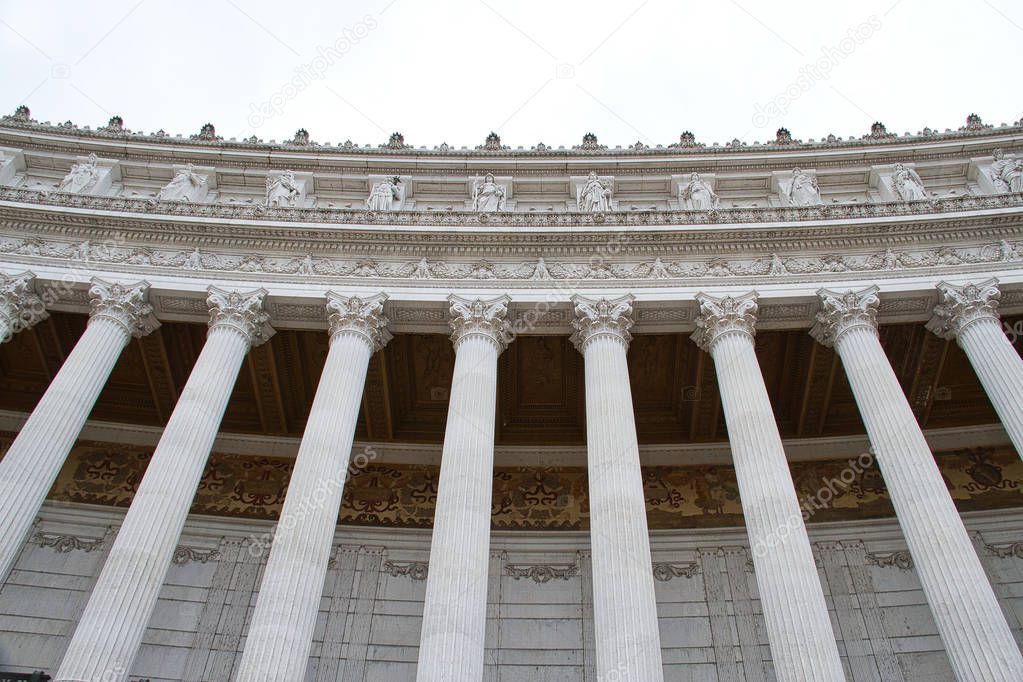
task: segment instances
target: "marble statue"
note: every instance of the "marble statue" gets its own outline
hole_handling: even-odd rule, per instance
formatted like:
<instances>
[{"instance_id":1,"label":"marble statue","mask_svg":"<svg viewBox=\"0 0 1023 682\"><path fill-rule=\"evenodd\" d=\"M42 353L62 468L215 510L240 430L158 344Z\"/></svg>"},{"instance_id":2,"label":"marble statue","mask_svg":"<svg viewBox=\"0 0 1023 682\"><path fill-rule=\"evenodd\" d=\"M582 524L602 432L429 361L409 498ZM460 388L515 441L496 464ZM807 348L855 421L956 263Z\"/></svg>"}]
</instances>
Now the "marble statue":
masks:
<instances>
[{"instance_id":1,"label":"marble statue","mask_svg":"<svg viewBox=\"0 0 1023 682\"><path fill-rule=\"evenodd\" d=\"M426 258L424 256L415 266L412 273L412 277L419 279L428 279L432 278L432 272Z\"/></svg>"},{"instance_id":2,"label":"marble statue","mask_svg":"<svg viewBox=\"0 0 1023 682\"><path fill-rule=\"evenodd\" d=\"M919 200L927 198L927 194L922 181L920 177L914 169L908 168L900 163L895 165L892 177L892 183L894 191L899 197L905 201Z\"/></svg>"},{"instance_id":3,"label":"marble statue","mask_svg":"<svg viewBox=\"0 0 1023 682\"><path fill-rule=\"evenodd\" d=\"M693 172L688 183L680 188L679 193L680 200L687 209L694 210L706 210L718 208L720 204L719 198L709 185L701 179L699 173Z\"/></svg>"},{"instance_id":4,"label":"marble statue","mask_svg":"<svg viewBox=\"0 0 1023 682\"><path fill-rule=\"evenodd\" d=\"M62 180L56 189L59 192L81 193L89 189L95 184L99 177L98 160L96 154L90 154L87 161L74 164L68 173Z\"/></svg>"},{"instance_id":5,"label":"marble statue","mask_svg":"<svg viewBox=\"0 0 1023 682\"><path fill-rule=\"evenodd\" d=\"M401 199L398 187L399 179L396 177L389 180L383 180L377 183L372 189L366 203L368 210L374 211L387 210L391 210L392 201Z\"/></svg>"},{"instance_id":6,"label":"marble statue","mask_svg":"<svg viewBox=\"0 0 1023 682\"><path fill-rule=\"evenodd\" d=\"M266 205L272 207L294 207L301 193L297 185L293 171L287 170L276 176L268 176L266 180Z\"/></svg>"},{"instance_id":7,"label":"marble statue","mask_svg":"<svg viewBox=\"0 0 1023 682\"><path fill-rule=\"evenodd\" d=\"M612 190L600 180L595 172L591 172L583 186L578 190L577 199L577 209L583 212L601 212L611 210L611 204Z\"/></svg>"},{"instance_id":8,"label":"marble statue","mask_svg":"<svg viewBox=\"0 0 1023 682\"><path fill-rule=\"evenodd\" d=\"M478 182L474 185L473 194L473 210L477 212L496 212L504 210L506 195L506 188L497 184L493 175L488 172L482 182Z\"/></svg>"},{"instance_id":9,"label":"marble statue","mask_svg":"<svg viewBox=\"0 0 1023 682\"><path fill-rule=\"evenodd\" d=\"M993 152L994 160L990 168L990 176L995 186L1003 192L1023 192L1023 159L1019 159L1012 156L1006 157L1001 149L997 149Z\"/></svg>"},{"instance_id":10,"label":"marble statue","mask_svg":"<svg viewBox=\"0 0 1023 682\"><path fill-rule=\"evenodd\" d=\"M194 172L193 166L190 164L185 168L177 170L173 179L158 192L156 199L164 201L195 201L205 187L207 182L206 178Z\"/></svg>"},{"instance_id":11,"label":"marble statue","mask_svg":"<svg viewBox=\"0 0 1023 682\"><path fill-rule=\"evenodd\" d=\"M535 281L548 280L553 278L543 257L539 257L537 264L530 279Z\"/></svg>"},{"instance_id":12,"label":"marble statue","mask_svg":"<svg viewBox=\"0 0 1023 682\"><path fill-rule=\"evenodd\" d=\"M789 204L795 206L811 206L823 204L820 194L818 182L814 176L798 168L793 169L791 183L783 189Z\"/></svg>"}]
</instances>

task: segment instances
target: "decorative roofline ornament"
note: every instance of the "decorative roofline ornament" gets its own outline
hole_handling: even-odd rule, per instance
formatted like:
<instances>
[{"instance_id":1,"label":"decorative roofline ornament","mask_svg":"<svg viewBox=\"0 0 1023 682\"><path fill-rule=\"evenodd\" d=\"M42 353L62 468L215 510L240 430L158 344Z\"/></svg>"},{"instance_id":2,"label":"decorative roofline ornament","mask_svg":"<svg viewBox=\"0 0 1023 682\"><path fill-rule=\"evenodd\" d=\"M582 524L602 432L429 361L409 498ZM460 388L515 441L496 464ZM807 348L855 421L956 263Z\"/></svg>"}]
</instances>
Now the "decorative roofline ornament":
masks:
<instances>
[{"instance_id":1,"label":"decorative roofline ornament","mask_svg":"<svg viewBox=\"0 0 1023 682\"><path fill-rule=\"evenodd\" d=\"M224 139L217 135L214 125L208 122L201 126L201 128L198 134L192 138L201 141L221 141Z\"/></svg>"},{"instance_id":2,"label":"decorative roofline ornament","mask_svg":"<svg viewBox=\"0 0 1023 682\"><path fill-rule=\"evenodd\" d=\"M405 143L404 136L399 132L395 132L391 134L386 145L380 145L383 147L396 150L405 149L410 148Z\"/></svg>"}]
</instances>

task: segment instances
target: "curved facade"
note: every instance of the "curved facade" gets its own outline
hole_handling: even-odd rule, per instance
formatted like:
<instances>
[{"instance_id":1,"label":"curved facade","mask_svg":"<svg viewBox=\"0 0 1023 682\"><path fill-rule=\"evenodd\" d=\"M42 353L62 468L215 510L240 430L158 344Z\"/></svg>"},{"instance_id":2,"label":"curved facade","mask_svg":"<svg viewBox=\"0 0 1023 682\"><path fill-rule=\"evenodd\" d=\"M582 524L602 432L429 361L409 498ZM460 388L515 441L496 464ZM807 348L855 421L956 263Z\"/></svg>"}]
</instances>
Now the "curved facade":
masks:
<instances>
[{"instance_id":1,"label":"curved facade","mask_svg":"<svg viewBox=\"0 0 1023 682\"><path fill-rule=\"evenodd\" d=\"M56 680L724 680L1019 680L1023 576L1023 191L1023 123L993 128L972 114L962 130L894 136L877 123L863 138L801 142L782 129L770 145L704 146L687 132L672 146L607 149L590 133L573 149L509 148L493 133L478 149L412 148L397 134L377 148L313 143L303 130L286 144L221 139L210 124L190 138L130 132L117 117L98 130L35 122L24 108L0 123L0 426L2 499L0 671L45 671Z\"/></svg>"}]
</instances>

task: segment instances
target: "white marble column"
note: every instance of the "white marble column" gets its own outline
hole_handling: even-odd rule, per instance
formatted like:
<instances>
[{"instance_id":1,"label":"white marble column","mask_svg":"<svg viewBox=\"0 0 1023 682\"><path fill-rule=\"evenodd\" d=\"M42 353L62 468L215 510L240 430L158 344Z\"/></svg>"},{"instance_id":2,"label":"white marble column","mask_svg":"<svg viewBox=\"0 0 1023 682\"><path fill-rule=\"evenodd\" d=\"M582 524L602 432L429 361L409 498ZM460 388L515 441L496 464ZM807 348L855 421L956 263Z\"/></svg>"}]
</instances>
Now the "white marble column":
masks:
<instances>
[{"instance_id":1,"label":"white marble column","mask_svg":"<svg viewBox=\"0 0 1023 682\"><path fill-rule=\"evenodd\" d=\"M44 304L35 291L35 275L28 271L10 276L0 271L0 344L10 340L14 334L31 327L49 316Z\"/></svg>"},{"instance_id":2,"label":"white marble column","mask_svg":"<svg viewBox=\"0 0 1023 682\"><path fill-rule=\"evenodd\" d=\"M328 293L327 311L330 340L329 351L304 432L281 515L278 521L237 675L236 682L289 682L304 678L325 581L370 357L390 339L383 313L384 293L365 299Z\"/></svg>"},{"instance_id":3,"label":"white marble column","mask_svg":"<svg viewBox=\"0 0 1023 682\"><path fill-rule=\"evenodd\" d=\"M935 461L903 391L879 341L876 318L878 305L877 286L858 291L819 291L822 308L811 334L821 343L834 347L841 359L919 577L957 679L963 682L1017 682L1023 679L1023 660Z\"/></svg>"},{"instance_id":4,"label":"white marble column","mask_svg":"<svg viewBox=\"0 0 1023 682\"><path fill-rule=\"evenodd\" d=\"M928 329L943 338L956 340L967 356L1019 454L1023 457L1023 362L1004 332L998 312L1000 293L997 280L992 278L977 284L969 283L959 286L944 282L937 284L940 301L927 325Z\"/></svg>"},{"instance_id":5,"label":"white marble column","mask_svg":"<svg viewBox=\"0 0 1023 682\"><path fill-rule=\"evenodd\" d=\"M478 682L483 679L492 494L498 357L508 342L507 295L487 300L470 300L452 295L449 299L455 358L438 488L417 671L417 682Z\"/></svg>"},{"instance_id":6,"label":"white marble column","mask_svg":"<svg viewBox=\"0 0 1023 682\"><path fill-rule=\"evenodd\" d=\"M207 301L211 311L207 339L149 463L94 588L55 678L55 682L121 682L126 680L165 577L245 355L250 347L266 341L274 332L262 307L266 291L229 292L210 287Z\"/></svg>"},{"instance_id":7,"label":"white marble column","mask_svg":"<svg viewBox=\"0 0 1023 682\"><path fill-rule=\"evenodd\" d=\"M143 282L125 285L93 279L89 293L92 300L92 310L87 327L20 431L0 463L0 580L4 580L13 565L20 547L103 388L122 351L133 336L144 336L159 327L145 298L150 284Z\"/></svg>"},{"instance_id":8,"label":"white marble column","mask_svg":"<svg viewBox=\"0 0 1023 682\"><path fill-rule=\"evenodd\" d=\"M696 295L701 310L693 340L714 359L735 470L775 672L779 682L832 681L845 679L827 606L804 523L803 516L755 350L754 339L758 306L755 291L740 296L717 298L703 294Z\"/></svg>"},{"instance_id":9,"label":"white marble column","mask_svg":"<svg viewBox=\"0 0 1023 682\"><path fill-rule=\"evenodd\" d=\"M587 458L596 668L598 680L639 680L657 682L664 680L643 484L626 355L630 337L633 296L627 295L614 299L591 299L578 295L571 297L575 311L573 343L584 357L587 440Z\"/></svg>"}]
</instances>

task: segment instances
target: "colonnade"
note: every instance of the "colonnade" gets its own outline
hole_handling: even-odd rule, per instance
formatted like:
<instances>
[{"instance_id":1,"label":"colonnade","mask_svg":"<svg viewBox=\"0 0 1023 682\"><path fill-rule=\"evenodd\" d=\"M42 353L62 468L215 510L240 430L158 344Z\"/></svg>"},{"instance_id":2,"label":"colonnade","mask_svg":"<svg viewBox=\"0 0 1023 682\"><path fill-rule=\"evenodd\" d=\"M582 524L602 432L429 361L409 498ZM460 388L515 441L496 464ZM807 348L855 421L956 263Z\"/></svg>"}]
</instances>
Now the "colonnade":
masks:
<instances>
[{"instance_id":1,"label":"colonnade","mask_svg":"<svg viewBox=\"0 0 1023 682\"><path fill-rule=\"evenodd\" d=\"M878 290L874 287L856 291L819 291L821 310L810 334L839 355L955 674L963 682L1009 682L1023 679L1023 660L931 453L879 341L877 330ZM210 286L208 337L158 444L54 679L58 682L125 681L151 615L245 354L274 334L265 307L266 291L226 291ZM697 295L699 314L693 339L714 361L776 677L782 682L844 680L839 653L800 508L754 348L758 308L756 292L730 296ZM370 357L390 339L383 307L386 296L348 297L328 291L325 306L330 345L263 577L236 677L237 682L289 682L302 678L307 664ZM442 459L417 672L419 682L479 682L483 675L498 356L513 339L507 318L510 298L467 299L452 295L448 303L455 362ZM631 336L633 297L593 298L576 295L573 342L584 358L597 679L663 680L645 504L626 355ZM110 283L94 278L90 291L92 310L87 328L0 463L0 577L6 577L33 521L125 345L157 327L144 282ZM997 313L997 281L938 285L939 303L927 328L962 345L1017 449L1023 452L1023 363L1004 333ZM27 272L0 279L0 342L46 317ZM303 523L285 522L301 508Z\"/></svg>"}]
</instances>

